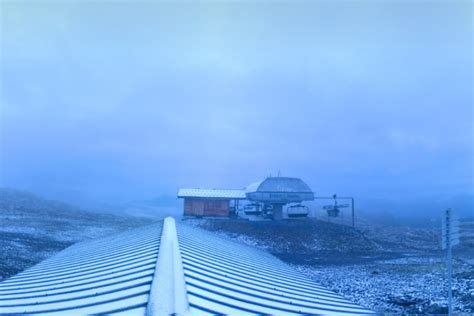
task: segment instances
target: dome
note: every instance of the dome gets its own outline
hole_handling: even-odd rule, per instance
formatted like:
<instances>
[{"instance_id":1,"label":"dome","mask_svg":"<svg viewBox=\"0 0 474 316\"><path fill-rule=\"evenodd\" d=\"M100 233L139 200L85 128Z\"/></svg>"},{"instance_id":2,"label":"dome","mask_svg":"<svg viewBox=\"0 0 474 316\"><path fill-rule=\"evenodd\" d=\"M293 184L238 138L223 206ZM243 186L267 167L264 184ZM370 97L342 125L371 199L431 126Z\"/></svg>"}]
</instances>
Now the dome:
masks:
<instances>
[{"instance_id":1,"label":"dome","mask_svg":"<svg viewBox=\"0 0 474 316\"><path fill-rule=\"evenodd\" d=\"M309 187L305 182L298 178L284 177L269 177L260 183L258 187L257 192L281 192L304 193L313 193Z\"/></svg>"},{"instance_id":2,"label":"dome","mask_svg":"<svg viewBox=\"0 0 474 316\"><path fill-rule=\"evenodd\" d=\"M269 177L262 181L254 183L250 185L245 189L246 195L249 200L267 203L282 203L299 202L309 200L314 200L314 194L308 185L302 180L298 178L286 177Z\"/></svg>"}]
</instances>

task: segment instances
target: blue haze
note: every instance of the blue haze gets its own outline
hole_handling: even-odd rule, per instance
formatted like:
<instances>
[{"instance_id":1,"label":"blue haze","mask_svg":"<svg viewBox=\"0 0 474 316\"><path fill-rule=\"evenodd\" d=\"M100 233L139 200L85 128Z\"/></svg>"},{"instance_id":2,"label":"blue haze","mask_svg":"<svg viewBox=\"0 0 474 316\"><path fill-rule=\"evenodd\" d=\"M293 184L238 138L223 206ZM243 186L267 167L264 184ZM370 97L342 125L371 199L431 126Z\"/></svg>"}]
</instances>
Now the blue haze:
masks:
<instances>
[{"instance_id":1,"label":"blue haze","mask_svg":"<svg viewBox=\"0 0 474 316\"><path fill-rule=\"evenodd\" d=\"M119 203L175 194L178 187L241 188L270 174L303 177L318 195L339 194L357 196L369 206L386 201L406 201L411 207L419 202L427 212L436 211L455 200L472 205L474 171L473 160L473 54L472 1L395 1L199 2L5 2L1 5L1 84L0 185L28 190L53 198L84 203Z\"/></svg>"}]
</instances>

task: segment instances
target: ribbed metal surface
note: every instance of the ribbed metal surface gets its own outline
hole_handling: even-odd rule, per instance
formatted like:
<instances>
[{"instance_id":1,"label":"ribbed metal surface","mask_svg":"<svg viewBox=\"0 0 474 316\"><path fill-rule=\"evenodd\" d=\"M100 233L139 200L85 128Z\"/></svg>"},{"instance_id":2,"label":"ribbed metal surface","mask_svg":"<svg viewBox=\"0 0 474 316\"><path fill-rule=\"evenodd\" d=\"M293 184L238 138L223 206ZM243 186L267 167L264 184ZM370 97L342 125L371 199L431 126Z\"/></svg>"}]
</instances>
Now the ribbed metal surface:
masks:
<instances>
[{"instance_id":1,"label":"ribbed metal surface","mask_svg":"<svg viewBox=\"0 0 474 316\"><path fill-rule=\"evenodd\" d=\"M163 222L107 238L78 244L0 284L0 314L24 313L29 314L52 314L71 315L104 314L144 315L150 301L158 305L157 310L161 310L160 303L176 301L176 291L154 291L158 297L149 297L153 278L159 289L175 283L177 275L170 274L169 269L155 271L158 256L162 262L177 262L181 259L183 269L179 271L179 276L184 275L182 292L184 299L183 309L187 310L187 299L191 314L196 315L218 314L243 315L268 314L274 315L295 314L322 314L327 315L346 314L368 314L372 312L349 302L332 292L318 285L268 253L240 244L205 231L182 224L176 224L176 233L171 234L173 222L166 236L162 236ZM179 245L171 259L171 251L164 251L165 246L175 242ZM159 255L160 241L165 242Z\"/></svg>"},{"instance_id":2,"label":"ribbed metal surface","mask_svg":"<svg viewBox=\"0 0 474 316\"><path fill-rule=\"evenodd\" d=\"M371 314L372 312L347 301L340 296L316 284L276 258L264 252L218 237L210 233L181 224L177 224L177 229L191 312L196 315L215 314L243 315L268 314L276 315L291 314L322 314L326 315L349 314Z\"/></svg>"},{"instance_id":3,"label":"ribbed metal surface","mask_svg":"<svg viewBox=\"0 0 474 316\"><path fill-rule=\"evenodd\" d=\"M160 243L162 227L162 222L150 226L95 241L77 244L31 268L5 281L0 284L0 314L20 313L35 314L61 314L65 315L92 314L110 314L143 315L146 308Z\"/></svg>"}]
</instances>

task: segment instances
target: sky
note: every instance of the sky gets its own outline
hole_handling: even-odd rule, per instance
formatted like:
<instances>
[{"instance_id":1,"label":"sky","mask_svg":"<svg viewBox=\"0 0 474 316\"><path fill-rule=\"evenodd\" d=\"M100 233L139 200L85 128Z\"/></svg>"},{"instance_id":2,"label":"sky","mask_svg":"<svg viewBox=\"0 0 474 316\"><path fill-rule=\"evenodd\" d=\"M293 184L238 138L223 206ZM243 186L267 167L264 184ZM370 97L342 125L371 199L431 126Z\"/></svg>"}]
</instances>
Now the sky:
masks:
<instances>
[{"instance_id":1,"label":"sky","mask_svg":"<svg viewBox=\"0 0 474 316\"><path fill-rule=\"evenodd\" d=\"M108 202L147 199L162 195L175 195L179 187L223 188L242 188L269 175L297 176L306 181L317 195L340 194L366 198L399 199L474 194L473 129L473 6L471 1L361 1L259 1L206 2L186 1L169 2L149 1L1 1L0 42L0 186L21 189L56 198Z\"/></svg>"}]
</instances>

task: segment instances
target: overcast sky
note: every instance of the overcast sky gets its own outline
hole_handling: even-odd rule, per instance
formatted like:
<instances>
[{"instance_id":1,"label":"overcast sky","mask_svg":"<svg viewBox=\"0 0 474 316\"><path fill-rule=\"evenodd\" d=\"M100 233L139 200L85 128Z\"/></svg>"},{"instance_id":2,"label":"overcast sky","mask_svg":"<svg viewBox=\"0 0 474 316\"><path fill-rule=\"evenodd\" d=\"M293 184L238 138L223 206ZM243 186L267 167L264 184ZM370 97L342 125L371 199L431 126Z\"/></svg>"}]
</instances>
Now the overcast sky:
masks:
<instances>
[{"instance_id":1,"label":"overcast sky","mask_svg":"<svg viewBox=\"0 0 474 316\"><path fill-rule=\"evenodd\" d=\"M313 1L200 2L159 2L109 1L25 2L1 1L1 146L0 185L28 190L54 197L80 196L107 202L150 198L163 194L174 195L179 187L239 188L270 175L301 176L319 196L335 192L357 196L397 197L473 193L473 33L471 1Z\"/></svg>"}]
</instances>

